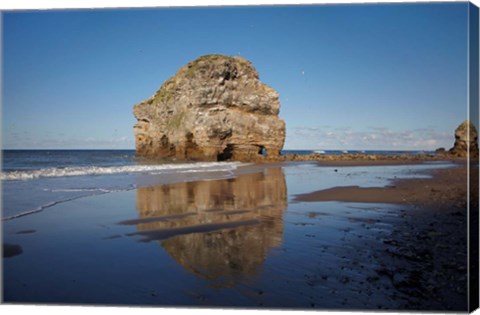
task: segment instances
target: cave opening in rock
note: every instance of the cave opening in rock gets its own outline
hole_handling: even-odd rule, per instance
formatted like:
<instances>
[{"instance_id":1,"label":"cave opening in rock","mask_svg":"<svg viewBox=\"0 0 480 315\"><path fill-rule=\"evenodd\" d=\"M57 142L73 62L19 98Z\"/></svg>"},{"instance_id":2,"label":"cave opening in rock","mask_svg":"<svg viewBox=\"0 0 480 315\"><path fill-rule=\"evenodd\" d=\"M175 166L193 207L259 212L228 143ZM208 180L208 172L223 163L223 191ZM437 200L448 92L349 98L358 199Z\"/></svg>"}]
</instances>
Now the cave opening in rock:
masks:
<instances>
[{"instance_id":1,"label":"cave opening in rock","mask_svg":"<svg viewBox=\"0 0 480 315\"><path fill-rule=\"evenodd\" d=\"M163 135L160 140L160 142L162 146L162 147L167 148L169 145L169 140L167 136L165 135Z\"/></svg>"},{"instance_id":2,"label":"cave opening in rock","mask_svg":"<svg viewBox=\"0 0 480 315\"><path fill-rule=\"evenodd\" d=\"M263 146L259 146L259 151L258 153L263 156L266 157L267 157L268 154L266 148Z\"/></svg>"},{"instance_id":3,"label":"cave opening in rock","mask_svg":"<svg viewBox=\"0 0 480 315\"><path fill-rule=\"evenodd\" d=\"M231 159L233 155L233 150L234 146L232 144L228 144L224 150L220 153L217 156L217 161L225 161Z\"/></svg>"}]
</instances>

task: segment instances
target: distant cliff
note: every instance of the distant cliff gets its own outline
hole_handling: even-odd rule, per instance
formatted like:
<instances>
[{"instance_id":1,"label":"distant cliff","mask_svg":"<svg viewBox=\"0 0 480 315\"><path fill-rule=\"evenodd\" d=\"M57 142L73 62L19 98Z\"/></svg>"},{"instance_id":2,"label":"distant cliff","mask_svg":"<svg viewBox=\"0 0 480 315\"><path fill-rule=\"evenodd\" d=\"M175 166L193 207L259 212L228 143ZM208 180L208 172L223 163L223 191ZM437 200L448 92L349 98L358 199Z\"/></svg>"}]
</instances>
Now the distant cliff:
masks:
<instances>
[{"instance_id":1,"label":"distant cliff","mask_svg":"<svg viewBox=\"0 0 480 315\"><path fill-rule=\"evenodd\" d=\"M263 159L263 155L273 158L278 157L283 146L285 138L285 122L278 117L280 105L278 93L270 87L260 82L258 73L250 62L240 57L231 57L220 55L207 55L189 63L178 70L175 76L166 81L152 97L134 106L134 114L138 121L134 128L137 155L144 156L197 160L238 160L247 161Z\"/></svg>"}]
</instances>

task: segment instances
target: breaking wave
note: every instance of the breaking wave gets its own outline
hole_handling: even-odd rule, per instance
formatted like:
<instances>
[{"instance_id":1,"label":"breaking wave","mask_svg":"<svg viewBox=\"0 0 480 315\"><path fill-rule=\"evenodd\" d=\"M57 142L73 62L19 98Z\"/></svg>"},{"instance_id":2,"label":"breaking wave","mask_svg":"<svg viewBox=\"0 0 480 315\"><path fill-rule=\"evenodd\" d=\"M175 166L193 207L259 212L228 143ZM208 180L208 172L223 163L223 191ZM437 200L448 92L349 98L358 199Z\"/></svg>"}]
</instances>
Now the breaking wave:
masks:
<instances>
[{"instance_id":1,"label":"breaking wave","mask_svg":"<svg viewBox=\"0 0 480 315\"><path fill-rule=\"evenodd\" d=\"M181 173L204 172L225 172L232 171L244 164L237 162L200 162L196 163L169 164L153 165L137 165L115 166L104 167L96 166L73 167L53 168L47 168L32 170L10 171L1 173L0 179L4 181L15 180L28 180L40 178L51 177L83 176L88 175L109 175L127 173L136 173L159 174L175 172Z\"/></svg>"}]
</instances>

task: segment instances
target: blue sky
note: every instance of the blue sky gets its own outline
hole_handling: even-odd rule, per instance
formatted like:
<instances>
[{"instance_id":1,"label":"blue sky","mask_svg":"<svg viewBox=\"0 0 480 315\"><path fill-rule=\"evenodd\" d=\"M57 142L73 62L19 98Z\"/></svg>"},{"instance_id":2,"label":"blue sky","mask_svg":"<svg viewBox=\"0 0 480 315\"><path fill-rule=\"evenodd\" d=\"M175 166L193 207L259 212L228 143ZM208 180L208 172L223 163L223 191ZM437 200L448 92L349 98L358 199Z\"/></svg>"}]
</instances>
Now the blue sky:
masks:
<instances>
[{"instance_id":1,"label":"blue sky","mask_svg":"<svg viewBox=\"0 0 480 315\"><path fill-rule=\"evenodd\" d=\"M434 149L441 146L449 148L454 143L453 131L467 116L467 3L449 3L419 4L343 5L187 8L3 12L3 87L2 132L3 148L11 149L134 148L132 106L153 94L180 67L202 55L214 53L242 56L251 61L260 74L261 80L279 92L281 104L280 116L287 124L286 149Z\"/></svg>"}]
</instances>

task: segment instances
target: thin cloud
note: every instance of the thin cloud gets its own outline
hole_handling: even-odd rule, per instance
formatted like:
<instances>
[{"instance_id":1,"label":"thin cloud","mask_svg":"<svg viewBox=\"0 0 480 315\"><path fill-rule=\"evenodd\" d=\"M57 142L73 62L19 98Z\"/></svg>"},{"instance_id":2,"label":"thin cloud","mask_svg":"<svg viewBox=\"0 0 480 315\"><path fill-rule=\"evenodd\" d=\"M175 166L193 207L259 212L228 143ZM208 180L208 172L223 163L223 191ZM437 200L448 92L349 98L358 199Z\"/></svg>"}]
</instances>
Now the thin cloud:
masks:
<instances>
[{"instance_id":1,"label":"thin cloud","mask_svg":"<svg viewBox=\"0 0 480 315\"><path fill-rule=\"evenodd\" d=\"M12 136L13 139L8 139L4 142L3 147L11 149L23 149L27 148L42 149L116 149L133 148L133 138L121 136L111 139L104 139L92 137L84 138L47 138L33 140L30 137L26 138L17 138Z\"/></svg>"},{"instance_id":2,"label":"thin cloud","mask_svg":"<svg viewBox=\"0 0 480 315\"><path fill-rule=\"evenodd\" d=\"M395 131L383 126L370 127L365 130L354 130L349 127L326 128L312 127L299 127L293 128L292 136L287 135L285 149L353 149L390 150L433 150L439 147L449 148L453 143L453 135L446 132L436 130L432 128L422 128L407 130Z\"/></svg>"}]
</instances>

